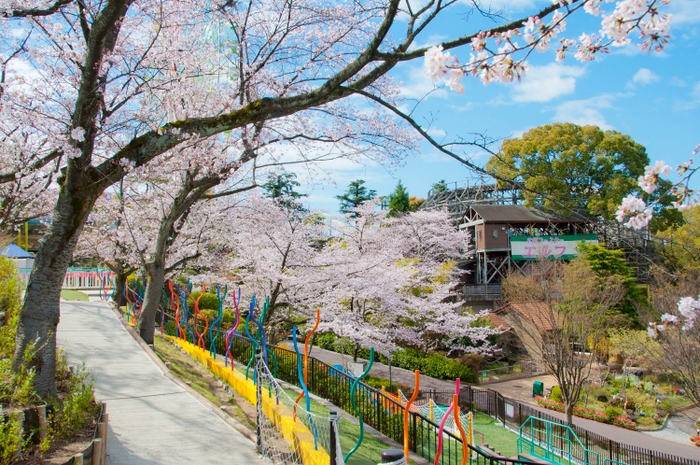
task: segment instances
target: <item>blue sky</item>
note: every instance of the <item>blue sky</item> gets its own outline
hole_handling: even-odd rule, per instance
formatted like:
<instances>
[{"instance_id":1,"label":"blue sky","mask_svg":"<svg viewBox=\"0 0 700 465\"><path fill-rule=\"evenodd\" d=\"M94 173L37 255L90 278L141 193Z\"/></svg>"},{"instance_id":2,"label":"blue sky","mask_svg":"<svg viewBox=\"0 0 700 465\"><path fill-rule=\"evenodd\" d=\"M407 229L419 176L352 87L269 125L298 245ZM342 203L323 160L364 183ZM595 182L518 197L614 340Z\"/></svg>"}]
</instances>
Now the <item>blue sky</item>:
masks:
<instances>
[{"instance_id":1,"label":"blue sky","mask_svg":"<svg viewBox=\"0 0 700 465\"><path fill-rule=\"evenodd\" d=\"M569 56L563 63L555 63L553 52L533 55L530 60L531 70L521 83L483 85L478 79L466 78L464 95L438 87L419 106L419 122L436 115L430 131L433 136L446 141L468 133L485 133L494 138L518 137L531 128L555 122L570 122L582 125L591 124L625 133L646 147L651 161L664 160L674 168L692 156L692 151L700 141L700 0L674 0L668 9L674 16L671 29L672 39L663 52L649 54L640 51L636 45L612 49L609 55L599 56L594 62L582 63ZM336 214L338 203L334 196L343 192L351 180L364 179L367 186L382 195L389 195L400 178L412 196L425 197L432 184L442 179L448 182L477 182L479 177L462 165L423 143L420 153L405 160L403 166L390 170L372 163L358 164L342 160L328 163L323 168L330 171L335 184L305 185L301 190L309 194L307 202L311 208ZM424 73L421 60L402 65L392 76L399 81L407 104L434 89L434 85ZM455 15L437 23L426 36L438 41L456 36L459 29L466 30L462 19ZM549 0L492 0L495 6L508 5L507 15L513 17L535 11L538 6L550 4ZM578 31L597 32L600 19L586 15L580 15L568 25L567 37L578 37ZM473 162L483 166L487 159L484 154L474 153ZM465 61L467 50L453 53ZM700 179L695 179L692 186L700 188Z\"/></svg>"}]
</instances>

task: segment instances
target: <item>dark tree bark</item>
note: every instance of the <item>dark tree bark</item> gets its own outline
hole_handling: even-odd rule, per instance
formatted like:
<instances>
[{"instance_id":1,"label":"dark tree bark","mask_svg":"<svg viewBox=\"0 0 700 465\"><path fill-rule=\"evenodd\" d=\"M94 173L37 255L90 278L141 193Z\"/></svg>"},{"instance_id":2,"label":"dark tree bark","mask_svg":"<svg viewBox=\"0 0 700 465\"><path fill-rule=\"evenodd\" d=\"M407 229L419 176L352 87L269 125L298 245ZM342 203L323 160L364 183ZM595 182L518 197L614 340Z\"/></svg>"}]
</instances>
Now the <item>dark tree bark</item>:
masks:
<instances>
[{"instance_id":1,"label":"dark tree bark","mask_svg":"<svg viewBox=\"0 0 700 465\"><path fill-rule=\"evenodd\" d=\"M77 241L87 218L99 193L94 184L85 180L86 176L77 173L73 176L74 170L69 169L60 192L59 198L53 214L51 225L43 243L36 255L34 266L28 284L20 316L16 339L16 345L12 365L16 372L25 364L35 370L34 384L37 394L43 398L56 395L55 375L56 359L56 331L59 320L59 309L60 295L65 273L71 261Z\"/></svg>"},{"instance_id":2,"label":"dark tree bark","mask_svg":"<svg viewBox=\"0 0 700 465\"><path fill-rule=\"evenodd\" d=\"M111 270L116 273L114 292L112 299L119 307L126 306L127 302L125 292L128 276L135 271L135 268L126 266L119 261L114 265L109 265Z\"/></svg>"},{"instance_id":3,"label":"dark tree bark","mask_svg":"<svg viewBox=\"0 0 700 465\"><path fill-rule=\"evenodd\" d=\"M166 266L166 258L170 247L178 235L179 228L175 227L178 223L182 224L186 219L192 206L205 195L207 191L221 182L222 178L218 177L207 177L195 180L196 173L187 173L185 181L173 203L170 211L160 226L152 260L146 266L148 278L141 314L139 318L139 334L148 345L154 343L155 321L165 282Z\"/></svg>"}]
</instances>

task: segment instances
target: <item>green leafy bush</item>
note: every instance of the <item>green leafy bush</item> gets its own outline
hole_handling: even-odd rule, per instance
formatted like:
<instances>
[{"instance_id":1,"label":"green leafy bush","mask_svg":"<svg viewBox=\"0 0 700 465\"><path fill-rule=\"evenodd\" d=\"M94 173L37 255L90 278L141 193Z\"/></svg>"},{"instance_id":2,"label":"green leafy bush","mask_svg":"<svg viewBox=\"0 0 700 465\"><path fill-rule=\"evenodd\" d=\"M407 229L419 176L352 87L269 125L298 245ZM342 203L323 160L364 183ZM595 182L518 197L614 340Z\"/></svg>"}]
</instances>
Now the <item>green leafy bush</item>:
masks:
<instances>
[{"instance_id":1,"label":"green leafy bush","mask_svg":"<svg viewBox=\"0 0 700 465\"><path fill-rule=\"evenodd\" d=\"M552 389L551 393L549 397L551 399L554 401L559 402L563 402L560 386L553 386Z\"/></svg>"},{"instance_id":2,"label":"green leafy bush","mask_svg":"<svg viewBox=\"0 0 700 465\"><path fill-rule=\"evenodd\" d=\"M77 433L86 425L90 424L97 413L99 407L94 403L93 382L91 377L85 370L84 366L81 366L73 373L68 370L67 383L67 387L69 394L63 399L58 401L58 406L54 423L54 432L61 437L69 437Z\"/></svg>"},{"instance_id":3,"label":"green leafy bush","mask_svg":"<svg viewBox=\"0 0 700 465\"><path fill-rule=\"evenodd\" d=\"M608 405L605 410L605 414L608 420L608 421L612 422L615 417L622 416L624 412L622 408L617 406L612 405Z\"/></svg>"},{"instance_id":4,"label":"green leafy bush","mask_svg":"<svg viewBox=\"0 0 700 465\"><path fill-rule=\"evenodd\" d=\"M459 378L464 382L475 382L474 370L456 361L448 359L440 355L426 355L417 350L408 348L394 354L393 359L394 366L410 370L420 370L424 375L440 379L454 379Z\"/></svg>"},{"instance_id":5,"label":"green leafy bush","mask_svg":"<svg viewBox=\"0 0 700 465\"><path fill-rule=\"evenodd\" d=\"M6 324L0 328L0 464L14 463L17 448L21 447L25 456L30 456L33 452L30 435L22 436L22 414L12 414L44 403L33 390L34 371L29 369L34 353L34 347L28 348L24 355L25 362L18 372L12 370L11 362L15 347L15 340L20 306L21 286L14 263L5 257L0 257L0 307L6 314ZM74 374L69 370L65 356L57 352L56 382L59 399L48 399L55 409L55 415L50 427L48 439L38 446L43 450L48 450L51 441L57 438L69 438L94 420L98 407L94 402L93 385L86 372L81 370Z\"/></svg>"},{"instance_id":6,"label":"green leafy bush","mask_svg":"<svg viewBox=\"0 0 700 465\"><path fill-rule=\"evenodd\" d=\"M336 336L331 332L326 332L324 333L319 333L315 335L315 344L320 348L333 351L335 349L334 345L336 340Z\"/></svg>"},{"instance_id":7,"label":"green leafy bush","mask_svg":"<svg viewBox=\"0 0 700 465\"><path fill-rule=\"evenodd\" d=\"M207 309L212 310L218 310L218 299L215 293L205 293L202 295L201 291L193 291L187 301L188 308L190 311L194 311L194 301L198 299L201 294L202 296L198 303L200 311L201 310Z\"/></svg>"}]
</instances>

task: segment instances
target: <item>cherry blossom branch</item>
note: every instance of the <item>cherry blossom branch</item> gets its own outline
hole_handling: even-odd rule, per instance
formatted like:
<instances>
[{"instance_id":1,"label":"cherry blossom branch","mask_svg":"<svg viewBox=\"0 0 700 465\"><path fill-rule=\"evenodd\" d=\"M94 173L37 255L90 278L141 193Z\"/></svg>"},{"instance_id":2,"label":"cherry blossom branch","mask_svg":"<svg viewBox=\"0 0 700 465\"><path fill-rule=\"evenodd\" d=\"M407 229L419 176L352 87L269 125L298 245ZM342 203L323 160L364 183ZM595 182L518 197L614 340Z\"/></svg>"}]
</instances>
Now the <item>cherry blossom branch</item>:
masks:
<instances>
[{"instance_id":1,"label":"cherry blossom branch","mask_svg":"<svg viewBox=\"0 0 700 465\"><path fill-rule=\"evenodd\" d=\"M13 9L4 9L0 14L3 18L9 18L38 17L49 16L57 12L66 6L72 4L74 0L57 0L54 4L46 8L35 8Z\"/></svg>"}]
</instances>

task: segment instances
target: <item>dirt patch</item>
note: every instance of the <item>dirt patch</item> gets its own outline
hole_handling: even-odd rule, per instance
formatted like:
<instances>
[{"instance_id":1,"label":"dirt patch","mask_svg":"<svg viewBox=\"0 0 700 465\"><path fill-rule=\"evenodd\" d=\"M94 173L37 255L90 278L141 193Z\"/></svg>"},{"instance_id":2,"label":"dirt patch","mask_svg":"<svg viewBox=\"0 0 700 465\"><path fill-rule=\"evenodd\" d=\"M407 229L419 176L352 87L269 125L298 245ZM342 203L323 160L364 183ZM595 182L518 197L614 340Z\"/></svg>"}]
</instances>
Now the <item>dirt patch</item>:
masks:
<instances>
[{"instance_id":1,"label":"dirt patch","mask_svg":"<svg viewBox=\"0 0 700 465\"><path fill-rule=\"evenodd\" d=\"M73 437L69 439L54 439L51 444L51 449L45 452L33 451L31 455L18 462L18 465L31 465L36 464L61 465L65 463L77 454L85 451L90 445L94 437L95 431L95 425L98 417L96 417L93 424L85 427Z\"/></svg>"}]
</instances>

